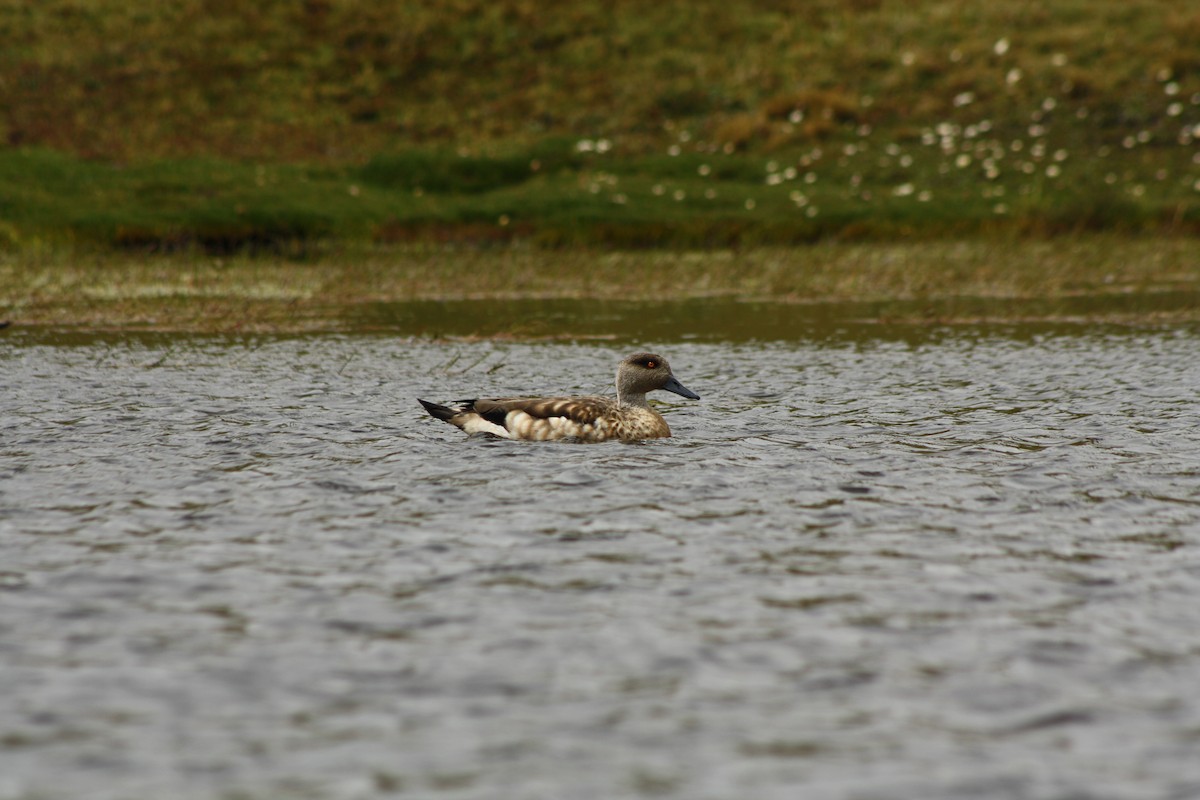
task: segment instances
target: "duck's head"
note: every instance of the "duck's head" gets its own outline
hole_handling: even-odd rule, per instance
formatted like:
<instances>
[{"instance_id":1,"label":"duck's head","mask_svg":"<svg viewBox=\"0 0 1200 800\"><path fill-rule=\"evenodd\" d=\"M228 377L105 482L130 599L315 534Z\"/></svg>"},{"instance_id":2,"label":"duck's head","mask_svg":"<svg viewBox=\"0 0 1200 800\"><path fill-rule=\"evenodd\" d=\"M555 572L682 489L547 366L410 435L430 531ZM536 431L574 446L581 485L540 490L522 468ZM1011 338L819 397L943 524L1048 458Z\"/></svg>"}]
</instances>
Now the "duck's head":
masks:
<instances>
[{"instance_id":1,"label":"duck's head","mask_svg":"<svg viewBox=\"0 0 1200 800\"><path fill-rule=\"evenodd\" d=\"M693 400L700 399L699 395L685 387L675 378L667 361L659 355L648 353L637 353L624 358L618 366L616 381L619 402L644 403L646 393L655 390L665 390Z\"/></svg>"}]
</instances>

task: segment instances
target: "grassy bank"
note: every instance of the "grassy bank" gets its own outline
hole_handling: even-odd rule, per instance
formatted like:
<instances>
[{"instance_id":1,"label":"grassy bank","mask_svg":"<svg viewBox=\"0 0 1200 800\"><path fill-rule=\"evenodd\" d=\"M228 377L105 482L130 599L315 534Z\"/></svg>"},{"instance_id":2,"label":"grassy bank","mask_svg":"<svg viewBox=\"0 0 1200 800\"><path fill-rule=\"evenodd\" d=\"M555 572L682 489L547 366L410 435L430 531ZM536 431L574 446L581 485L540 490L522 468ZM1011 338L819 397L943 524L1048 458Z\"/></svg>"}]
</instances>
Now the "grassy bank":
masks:
<instances>
[{"instance_id":1,"label":"grassy bank","mask_svg":"<svg viewBox=\"0 0 1200 800\"><path fill-rule=\"evenodd\" d=\"M1200 9L1168 0L1058 0L1052 3L899 2L815 0L801 4L580 2L551 12L524 0L442 3L268 0L254 5L208 0L132 5L114 0L0 0L0 26L10 43L0 55L0 248L13 252L95 245L141 251L262 252L303 255L330 243L517 242L546 247L738 247L816 242L1111 232L1195 235L1200 229L1200 52Z\"/></svg>"},{"instance_id":2,"label":"grassy bank","mask_svg":"<svg viewBox=\"0 0 1200 800\"><path fill-rule=\"evenodd\" d=\"M884 142L864 135L851 143L819 145L793 157L734 153L625 156L580 151L561 142L495 157L467 157L430 151L375 159L359 167L249 164L208 159L166 160L119 167L44 150L0 152L0 248L16 251L76 244L148 251L196 250L219 255L241 250L303 255L327 243L455 242L476 245L516 242L544 247L669 248L739 247L809 243L824 240L860 241L1009 234L1041 236L1101 231L1187 236L1200 234L1200 196L1189 146L1115 148L1084 155L1052 137L1006 141L931 136L926 141Z\"/></svg>"},{"instance_id":3,"label":"grassy bank","mask_svg":"<svg viewBox=\"0 0 1200 800\"><path fill-rule=\"evenodd\" d=\"M945 241L918 243L819 244L804 248L759 248L742 251L628 253L579 250L563 253L522 247L488 251L420 247L359 249L299 262L259 257L214 258L193 253L132 256L91 252L65 257L62 252L31 258L0 257L0 314L16 328L29 325L123 330L142 329L206 332L287 332L356 330L381 324L377 314L366 320L360 310L377 304L424 300L540 298L657 301L716 297L800 304L876 300L924 301L904 306L906 320L955 322L955 298L973 298L970 315L1002 320L1054 317L1054 307L1021 302L1083 297L1104 298L1170 294L1178 299L1168 312L1131 313L1119 304L1093 303L1087 318L1144 322L1200 321L1200 268L1193 242L1103 235L1036 241Z\"/></svg>"},{"instance_id":4,"label":"grassy bank","mask_svg":"<svg viewBox=\"0 0 1200 800\"><path fill-rule=\"evenodd\" d=\"M1054 0L1050 2L976 3L969 0L807 0L803 3L699 1L656 3L584 0L553 9L527 0L451 0L434 4L405 0L263 0L250 6L229 0L129 4L120 0L0 0L0 20L7 44L0 54L0 116L6 141L115 160L206 155L252 160L361 162L404 143L476 148L486 144L527 143L555 135L610 140L622 151L659 152L688 132L687 145L776 150L837 134L846 126L919 128L948 121L965 125L987 118L1007 134L1025 127L1047 97L1061 101L1058 118L1087 107L1092 129L1155 130L1165 113L1164 88L1174 81L1184 104L1198 87L1200 9L1176 0ZM1160 129L1172 139L1177 124Z\"/></svg>"}]
</instances>

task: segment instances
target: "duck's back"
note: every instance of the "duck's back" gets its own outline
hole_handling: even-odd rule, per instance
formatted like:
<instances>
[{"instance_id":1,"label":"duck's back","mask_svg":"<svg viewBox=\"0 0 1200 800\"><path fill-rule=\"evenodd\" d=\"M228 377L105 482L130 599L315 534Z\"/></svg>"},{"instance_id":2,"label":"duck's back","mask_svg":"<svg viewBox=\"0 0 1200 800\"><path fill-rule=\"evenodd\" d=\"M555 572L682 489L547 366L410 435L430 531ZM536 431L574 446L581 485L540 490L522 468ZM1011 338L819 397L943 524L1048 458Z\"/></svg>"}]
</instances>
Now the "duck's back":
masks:
<instances>
[{"instance_id":1,"label":"duck's back","mask_svg":"<svg viewBox=\"0 0 1200 800\"><path fill-rule=\"evenodd\" d=\"M594 442L669 437L670 430L662 416L648 407L634 406L620 407L614 399L605 397L554 397L550 398L489 398L463 402L453 409L453 416L442 417L470 433L486 432L508 438L539 441L561 439L573 439L585 442Z\"/></svg>"}]
</instances>

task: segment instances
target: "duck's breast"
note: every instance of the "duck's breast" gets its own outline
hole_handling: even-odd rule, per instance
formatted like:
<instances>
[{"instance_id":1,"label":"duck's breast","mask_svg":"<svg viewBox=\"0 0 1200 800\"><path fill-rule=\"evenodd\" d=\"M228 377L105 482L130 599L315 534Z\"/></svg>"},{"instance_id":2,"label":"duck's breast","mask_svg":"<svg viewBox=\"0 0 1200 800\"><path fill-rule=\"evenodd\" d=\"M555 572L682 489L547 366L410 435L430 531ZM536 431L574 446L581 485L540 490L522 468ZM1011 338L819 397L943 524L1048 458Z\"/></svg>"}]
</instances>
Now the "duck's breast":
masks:
<instances>
[{"instance_id":1,"label":"duck's breast","mask_svg":"<svg viewBox=\"0 0 1200 800\"><path fill-rule=\"evenodd\" d=\"M666 438L671 436L671 432L665 419L656 411L650 408L634 407L621 408L619 413L612 421L612 437L627 441L632 441L645 439Z\"/></svg>"}]
</instances>

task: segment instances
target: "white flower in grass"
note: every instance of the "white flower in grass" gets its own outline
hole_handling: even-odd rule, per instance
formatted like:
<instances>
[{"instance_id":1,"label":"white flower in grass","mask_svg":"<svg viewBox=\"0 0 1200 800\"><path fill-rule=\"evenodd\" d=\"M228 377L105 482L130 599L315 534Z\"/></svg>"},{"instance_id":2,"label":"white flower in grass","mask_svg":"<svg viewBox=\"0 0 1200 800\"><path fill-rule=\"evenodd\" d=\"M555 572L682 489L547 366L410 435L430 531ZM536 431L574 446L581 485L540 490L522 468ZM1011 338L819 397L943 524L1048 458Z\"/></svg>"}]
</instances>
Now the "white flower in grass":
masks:
<instances>
[{"instance_id":1,"label":"white flower in grass","mask_svg":"<svg viewBox=\"0 0 1200 800\"><path fill-rule=\"evenodd\" d=\"M1010 41L1006 38L998 39L993 46L993 50L996 55L1001 56L1005 55L1010 50Z\"/></svg>"}]
</instances>

